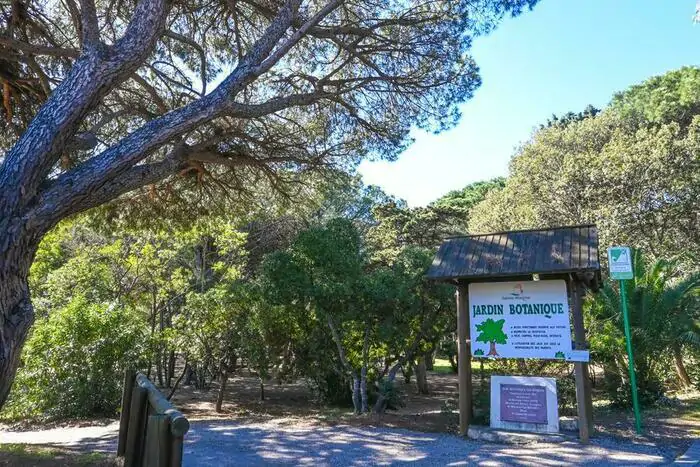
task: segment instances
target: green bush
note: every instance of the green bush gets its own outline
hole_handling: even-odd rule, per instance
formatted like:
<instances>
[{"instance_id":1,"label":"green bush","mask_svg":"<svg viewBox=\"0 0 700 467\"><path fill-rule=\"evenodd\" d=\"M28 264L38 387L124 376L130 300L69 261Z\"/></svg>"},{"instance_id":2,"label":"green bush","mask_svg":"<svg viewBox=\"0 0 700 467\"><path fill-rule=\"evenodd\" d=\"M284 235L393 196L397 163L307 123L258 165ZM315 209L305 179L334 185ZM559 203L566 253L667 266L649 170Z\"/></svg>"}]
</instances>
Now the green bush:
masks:
<instances>
[{"instance_id":1,"label":"green bush","mask_svg":"<svg viewBox=\"0 0 700 467\"><path fill-rule=\"evenodd\" d=\"M111 308L105 305L90 304L81 296L76 296L66 306L51 313L49 317L37 321L23 350L21 366L8 402L3 412L4 419L32 418L54 419L61 418L78 418L92 416L114 416L118 411L124 367L141 365L147 344L141 331L142 323L133 311L119 307Z\"/></svg>"},{"instance_id":2,"label":"green bush","mask_svg":"<svg viewBox=\"0 0 700 467\"><path fill-rule=\"evenodd\" d=\"M377 397L382 394L385 398L385 410L397 410L406 406L405 395L399 388L396 383L391 381L387 378L381 378L377 384Z\"/></svg>"}]
</instances>

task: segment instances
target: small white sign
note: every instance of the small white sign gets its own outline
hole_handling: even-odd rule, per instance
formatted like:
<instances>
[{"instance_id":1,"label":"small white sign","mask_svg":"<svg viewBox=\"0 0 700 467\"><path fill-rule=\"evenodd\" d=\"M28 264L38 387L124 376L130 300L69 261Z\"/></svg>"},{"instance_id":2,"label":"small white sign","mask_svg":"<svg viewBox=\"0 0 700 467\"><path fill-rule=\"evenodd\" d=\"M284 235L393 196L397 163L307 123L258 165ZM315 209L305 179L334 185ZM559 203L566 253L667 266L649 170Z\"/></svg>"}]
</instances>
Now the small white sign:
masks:
<instances>
[{"instance_id":1,"label":"small white sign","mask_svg":"<svg viewBox=\"0 0 700 467\"><path fill-rule=\"evenodd\" d=\"M572 350L565 354L565 360L572 362L589 362L590 358L590 352L587 350Z\"/></svg>"},{"instance_id":2,"label":"small white sign","mask_svg":"<svg viewBox=\"0 0 700 467\"><path fill-rule=\"evenodd\" d=\"M632 262L632 256L630 248L625 246L615 246L609 248L608 251L609 269L610 277L615 280L625 280L634 278Z\"/></svg>"},{"instance_id":3,"label":"small white sign","mask_svg":"<svg viewBox=\"0 0 700 467\"><path fill-rule=\"evenodd\" d=\"M469 302L471 347L473 357L566 359L566 353L572 351L568 297L564 280L544 280L538 281L475 283L469 284Z\"/></svg>"}]
</instances>

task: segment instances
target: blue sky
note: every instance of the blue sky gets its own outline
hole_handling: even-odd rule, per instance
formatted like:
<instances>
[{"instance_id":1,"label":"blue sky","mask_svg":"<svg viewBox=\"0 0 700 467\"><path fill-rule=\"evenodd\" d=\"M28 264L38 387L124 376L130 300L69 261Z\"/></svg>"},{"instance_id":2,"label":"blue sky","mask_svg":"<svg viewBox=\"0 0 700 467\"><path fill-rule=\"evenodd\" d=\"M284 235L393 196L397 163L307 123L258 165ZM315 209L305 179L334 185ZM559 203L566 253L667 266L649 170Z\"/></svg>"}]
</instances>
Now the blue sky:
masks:
<instances>
[{"instance_id":1,"label":"blue sky","mask_svg":"<svg viewBox=\"0 0 700 467\"><path fill-rule=\"evenodd\" d=\"M365 183L379 185L389 193L406 200L412 206L425 205L447 192L472 182L507 174L509 160L519 145L530 137L534 128L552 115L583 110L588 103L600 108L606 105L614 93L649 77L686 65L698 65L700 60L700 24L693 24L695 0L542 0L534 10L514 19L507 19L490 35L476 39L471 53L480 67L483 83L471 100L462 105L462 119L455 128L437 135L415 132L415 142L394 162L363 162L359 169Z\"/></svg>"}]
</instances>

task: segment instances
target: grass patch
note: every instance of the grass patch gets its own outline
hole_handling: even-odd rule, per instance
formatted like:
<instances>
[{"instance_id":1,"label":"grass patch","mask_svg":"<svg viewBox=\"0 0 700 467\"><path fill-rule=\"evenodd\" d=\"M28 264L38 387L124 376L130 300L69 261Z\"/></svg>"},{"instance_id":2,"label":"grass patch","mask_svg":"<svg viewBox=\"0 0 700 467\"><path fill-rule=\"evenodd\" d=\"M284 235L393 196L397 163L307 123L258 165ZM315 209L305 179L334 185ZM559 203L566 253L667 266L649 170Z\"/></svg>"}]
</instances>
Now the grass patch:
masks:
<instances>
[{"instance_id":1,"label":"grass patch","mask_svg":"<svg viewBox=\"0 0 700 467\"><path fill-rule=\"evenodd\" d=\"M433 372L441 374L456 374L452 369L449 360L440 358L436 358L434 361ZM472 371L475 372L480 370L480 359L473 359L471 363ZM489 374L491 374L487 372L490 370L490 364L489 359L482 359L483 361L484 370Z\"/></svg>"},{"instance_id":2,"label":"grass patch","mask_svg":"<svg viewBox=\"0 0 700 467\"><path fill-rule=\"evenodd\" d=\"M433 372L441 374L451 374L453 373L451 365L447 359L436 358L434 361Z\"/></svg>"},{"instance_id":3,"label":"grass patch","mask_svg":"<svg viewBox=\"0 0 700 467\"><path fill-rule=\"evenodd\" d=\"M0 444L0 466L26 466L39 467L58 466L75 467L79 466L84 467L115 467L120 465L114 457L101 453L77 453L69 450L39 445L13 444Z\"/></svg>"}]
</instances>

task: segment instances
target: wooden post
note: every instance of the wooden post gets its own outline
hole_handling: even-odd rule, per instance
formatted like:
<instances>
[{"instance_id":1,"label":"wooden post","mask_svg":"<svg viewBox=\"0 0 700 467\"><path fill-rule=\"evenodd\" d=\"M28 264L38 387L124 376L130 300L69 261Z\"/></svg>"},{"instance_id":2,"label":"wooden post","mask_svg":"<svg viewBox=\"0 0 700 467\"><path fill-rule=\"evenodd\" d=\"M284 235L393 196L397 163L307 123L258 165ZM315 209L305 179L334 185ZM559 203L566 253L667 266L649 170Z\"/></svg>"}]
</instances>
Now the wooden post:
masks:
<instances>
[{"instance_id":1,"label":"wooden post","mask_svg":"<svg viewBox=\"0 0 700 467\"><path fill-rule=\"evenodd\" d=\"M171 438L170 431L169 416L160 414L155 414L148 417L146 432L143 467L168 467L171 448Z\"/></svg>"},{"instance_id":2,"label":"wooden post","mask_svg":"<svg viewBox=\"0 0 700 467\"><path fill-rule=\"evenodd\" d=\"M468 435L471 415L472 393L471 362L471 345L469 333L469 326L468 285L460 283L457 288L456 298L457 302L458 354L459 408L459 434L463 436Z\"/></svg>"},{"instance_id":3,"label":"wooden post","mask_svg":"<svg viewBox=\"0 0 700 467\"><path fill-rule=\"evenodd\" d=\"M146 420L147 398L148 392L145 388L135 385L133 390L130 408L130 413L125 450L125 456L124 467L141 467L142 463L143 441L145 436Z\"/></svg>"},{"instance_id":4,"label":"wooden post","mask_svg":"<svg viewBox=\"0 0 700 467\"><path fill-rule=\"evenodd\" d=\"M117 453L118 457L124 456L126 445L126 441L130 410L132 394L135 378L135 371L132 369L126 369L125 372L121 408L120 422L118 442Z\"/></svg>"},{"instance_id":5,"label":"wooden post","mask_svg":"<svg viewBox=\"0 0 700 467\"><path fill-rule=\"evenodd\" d=\"M182 467L183 451L183 436L173 436L171 439L170 467Z\"/></svg>"},{"instance_id":6,"label":"wooden post","mask_svg":"<svg viewBox=\"0 0 700 467\"><path fill-rule=\"evenodd\" d=\"M592 403L591 387L588 375L588 364L583 362L574 362L579 434L582 443L588 443L591 435L593 434ZM574 345L574 350L585 350L587 346L584 326L582 304L582 284L575 278L571 278L570 285L575 340Z\"/></svg>"},{"instance_id":7,"label":"wooden post","mask_svg":"<svg viewBox=\"0 0 700 467\"><path fill-rule=\"evenodd\" d=\"M161 394L149 379L144 375L140 373L136 376L135 384L146 391L148 398L149 404L152 408L152 413L168 415L170 419L171 431L174 436L183 436L189 429L189 422L183 414L174 408L172 404L168 401L162 393Z\"/></svg>"}]
</instances>

